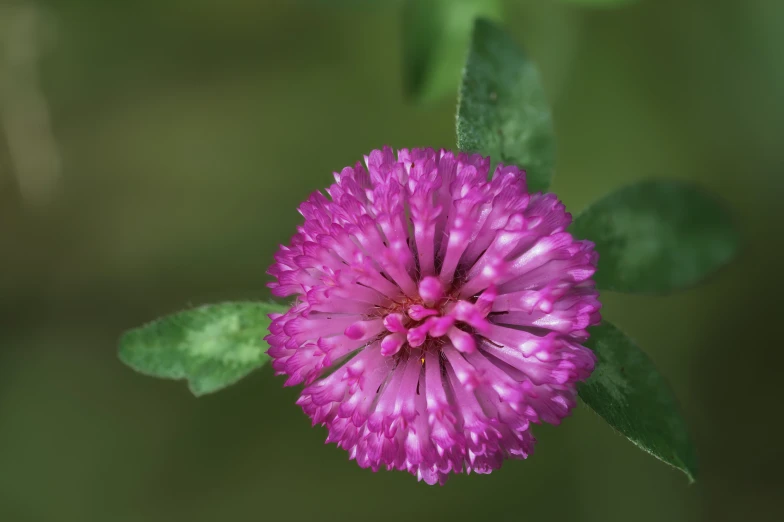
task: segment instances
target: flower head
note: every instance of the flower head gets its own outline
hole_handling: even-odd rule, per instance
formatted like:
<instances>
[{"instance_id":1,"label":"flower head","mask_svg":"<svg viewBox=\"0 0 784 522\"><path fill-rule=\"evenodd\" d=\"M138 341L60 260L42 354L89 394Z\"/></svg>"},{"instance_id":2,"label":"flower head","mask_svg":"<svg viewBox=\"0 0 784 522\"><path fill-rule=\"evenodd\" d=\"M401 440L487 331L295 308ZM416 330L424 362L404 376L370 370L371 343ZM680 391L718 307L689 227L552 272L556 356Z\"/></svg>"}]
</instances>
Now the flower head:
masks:
<instances>
[{"instance_id":1,"label":"flower head","mask_svg":"<svg viewBox=\"0 0 784 522\"><path fill-rule=\"evenodd\" d=\"M423 149L393 151L386 147L365 157L365 163L342 169L324 195L316 191L299 209L305 220L287 247L282 245L269 272L276 279L270 286L276 296L297 296L289 312L274 316L267 339L275 373L287 376L286 385L305 384L298 403L314 422L328 427L328 442L335 442L363 467L406 470L428 483L444 483L450 473L488 473L500 467L505 458L527 458L534 446L530 423L559 423L575 405L576 383L590 376L596 357L580 344L588 338L587 327L598 323L600 304L592 279L598 257L591 242L574 240L565 230L572 218L553 194L528 194L524 172L516 167L499 165L488 182L489 158Z\"/></svg>"}]
</instances>

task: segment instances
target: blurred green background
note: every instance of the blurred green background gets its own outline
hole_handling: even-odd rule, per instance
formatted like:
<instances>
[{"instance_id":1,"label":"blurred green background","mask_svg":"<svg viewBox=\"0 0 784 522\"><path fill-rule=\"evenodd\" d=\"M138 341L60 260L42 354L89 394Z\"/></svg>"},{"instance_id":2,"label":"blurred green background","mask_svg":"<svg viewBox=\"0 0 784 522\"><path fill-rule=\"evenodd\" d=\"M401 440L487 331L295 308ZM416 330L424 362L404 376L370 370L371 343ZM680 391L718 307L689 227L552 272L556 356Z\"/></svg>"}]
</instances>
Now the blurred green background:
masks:
<instances>
[{"instance_id":1,"label":"blurred green background","mask_svg":"<svg viewBox=\"0 0 784 522\"><path fill-rule=\"evenodd\" d=\"M553 188L574 212L614 188L643 177L694 179L723 197L734 210L747 244L742 258L703 286L672 297L604 296L605 315L639 341L673 385L693 430L701 462L701 480L689 487L684 476L636 449L583 406L559 428L539 428L536 454L488 476L455 477L446 487L427 487L405 473L372 473L351 462L293 405L296 395L266 368L224 392L196 400L181 383L159 381L135 374L116 360L116 340L123 330L189 305L221 300L268 298L265 273L277 244L287 241L300 219L294 208L307 194L330 183L332 173L379 145L454 147L454 97L429 108L406 104L401 90L401 4L391 1L134 0L2 1L0 5L0 475L0 521L9 522L468 520L706 521L779 519L784 453L778 435L782 354L779 343L784 245L780 199L784 192L784 3L776 0L645 0L619 10L583 9L553 0L506 2L507 26L539 64L552 102L559 141L558 173Z\"/></svg>"}]
</instances>

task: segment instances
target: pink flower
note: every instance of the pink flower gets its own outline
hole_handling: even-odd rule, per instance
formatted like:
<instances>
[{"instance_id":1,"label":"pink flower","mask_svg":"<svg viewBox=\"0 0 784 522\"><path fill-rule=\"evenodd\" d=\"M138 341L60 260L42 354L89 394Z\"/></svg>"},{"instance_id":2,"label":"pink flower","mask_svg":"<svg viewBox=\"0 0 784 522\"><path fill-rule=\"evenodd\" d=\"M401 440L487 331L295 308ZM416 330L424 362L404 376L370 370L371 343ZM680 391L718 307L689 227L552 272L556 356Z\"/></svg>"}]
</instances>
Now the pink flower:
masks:
<instances>
[{"instance_id":1,"label":"pink flower","mask_svg":"<svg viewBox=\"0 0 784 522\"><path fill-rule=\"evenodd\" d=\"M429 149L400 150L396 157L390 148L372 151L364 163L342 169L324 195L316 191L299 209L305 220L287 247L282 245L269 272L276 280L269 285L277 296L297 296L289 312L274 316L267 339L275 373L287 376L286 385L306 384L298 403L314 422L328 427L328 442L336 442L362 467L406 470L429 484L444 483L450 473L488 473L500 467L505 458L526 459L535 445L530 423L559 423L575 405L577 382L589 378L596 358L582 343L589 337L586 328L600 321L598 294L591 279L598 257L591 242L575 240L566 230L572 218L553 194L528 194L524 172L516 167L499 165L488 182L489 158Z\"/></svg>"}]
</instances>

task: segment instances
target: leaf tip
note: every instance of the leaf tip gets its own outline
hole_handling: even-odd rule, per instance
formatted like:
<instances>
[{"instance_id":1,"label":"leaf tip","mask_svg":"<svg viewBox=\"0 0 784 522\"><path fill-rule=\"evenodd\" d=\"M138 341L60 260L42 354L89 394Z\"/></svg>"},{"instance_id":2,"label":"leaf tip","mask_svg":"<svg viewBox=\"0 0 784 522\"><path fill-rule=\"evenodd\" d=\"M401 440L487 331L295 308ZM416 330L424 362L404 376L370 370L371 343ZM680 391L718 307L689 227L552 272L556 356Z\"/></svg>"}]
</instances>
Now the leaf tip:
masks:
<instances>
[{"instance_id":1,"label":"leaf tip","mask_svg":"<svg viewBox=\"0 0 784 522\"><path fill-rule=\"evenodd\" d=\"M117 348L117 354L118 358L123 364L140 373L147 373L143 365L139 363L134 347L136 343L134 339L138 336L139 328L135 328L126 331L122 333L118 341Z\"/></svg>"},{"instance_id":2,"label":"leaf tip","mask_svg":"<svg viewBox=\"0 0 784 522\"><path fill-rule=\"evenodd\" d=\"M474 24L474 34L483 34L486 32L499 30L500 28L499 24L495 21L487 17L480 16L475 19Z\"/></svg>"}]
</instances>

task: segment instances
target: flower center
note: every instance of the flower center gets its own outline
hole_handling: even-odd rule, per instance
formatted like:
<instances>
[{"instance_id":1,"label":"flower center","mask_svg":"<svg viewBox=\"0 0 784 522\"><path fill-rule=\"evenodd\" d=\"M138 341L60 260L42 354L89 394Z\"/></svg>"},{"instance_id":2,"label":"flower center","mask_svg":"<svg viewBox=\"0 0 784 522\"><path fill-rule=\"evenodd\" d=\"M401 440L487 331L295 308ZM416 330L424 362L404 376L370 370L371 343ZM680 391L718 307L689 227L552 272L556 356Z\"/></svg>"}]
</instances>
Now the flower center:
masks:
<instances>
[{"instance_id":1,"label":"flower center","mask_svg":"<svg viewBox=\"0 0 784 522\"><path fill-rule=\"evenodd\" d=\"M418 287L418 299L406 299L403 303L398 303L393 312L385 316L383 322L386 331L381 343L381 354L387 356L392 356L401 352L404 348L421 350L422 355L425 351L438 350L447 342L451 343L457 350L468 353L476 350L476 344L473 335L467 331L472 329L481 333L490 327L486 317L491 310L495 292L489 289L477 299L466 300L457 297L457 292L447 293L441 281L437 277L427 276L420 281Z\"/></svg>"}]
</instances>

